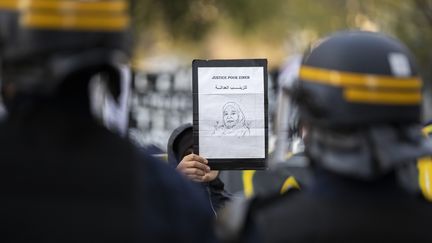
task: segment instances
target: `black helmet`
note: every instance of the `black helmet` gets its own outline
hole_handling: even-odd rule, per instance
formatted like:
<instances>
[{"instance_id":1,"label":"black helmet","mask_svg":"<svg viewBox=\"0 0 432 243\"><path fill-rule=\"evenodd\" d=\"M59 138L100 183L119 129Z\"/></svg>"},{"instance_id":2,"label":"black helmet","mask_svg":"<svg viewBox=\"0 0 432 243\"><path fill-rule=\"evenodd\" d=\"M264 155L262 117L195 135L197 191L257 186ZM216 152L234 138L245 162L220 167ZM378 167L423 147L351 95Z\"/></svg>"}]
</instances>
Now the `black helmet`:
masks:
<instances>
[{"instance_id":1,"label":"black helmet","mask_svg":"<svg viewBox=\"0 0 432 243\"><path fill-rule=\"evenodd\" d=\"M382 123L416 123L420 121L421 83L413 57L406 47L397 40L378 33L355 31L351 32L339 32L323 40L304 57L300 73L299 95L302 117L307 122L318 126L331 127L344 127Z\"/></svg>"},{"instance_id":2,"label":"black helmet","mask_svg":"<svg viewBox=\"0 0 432 243\"><path fill-rule=\"evenodd\" d=\"M124 0L90 0L86 1L66 0L6 0L1 8L15 9L16 15L15 19L7 22L0 22L0 43L3 47L0 53L2 64L2 73L5 84L12 83L17 92L36 94L52 94L64 80L71 75L84 74L107 73L111 81L119 78L120 72L116 65L127 62L129 42L129 26L128 3ZM4 16L6 12L2 11L0 17ZM6 32L8 36L3 38Z\"/></svg>"},{"instance_id":3,"label":"black helmet","mask_svg":"<svg viewBox=\"0 0 432 243\"><path fill-rule=\"evenodd\" d=\"M300 70L297 96L299 103L301 120L308 124L308 131L306 151L312 163L332 172L363 179L374 179L395 170L400 174L404 173L407 167L413 166L416 159L432 153L431 143L423 138L419 127L421 95L421 80L417 75L416 66L409 51L397 40L378 33L364 32L340 32L325 39L305 56Z\"/></svg>"},{"instance_id":4,"label":"black helmet","mask_svg":"<svg viewBox=\"0 0 432 243\"><path fill-rule=\"evenodd\" d=\"M0 1L0 57L3 50L3 47L7 41L7 38L9 38L14 35L14 31L16 30L16 26L18 14L17 9L18 11L18 1L5 0L4 1Z\"/></svg>"}]
</instances>

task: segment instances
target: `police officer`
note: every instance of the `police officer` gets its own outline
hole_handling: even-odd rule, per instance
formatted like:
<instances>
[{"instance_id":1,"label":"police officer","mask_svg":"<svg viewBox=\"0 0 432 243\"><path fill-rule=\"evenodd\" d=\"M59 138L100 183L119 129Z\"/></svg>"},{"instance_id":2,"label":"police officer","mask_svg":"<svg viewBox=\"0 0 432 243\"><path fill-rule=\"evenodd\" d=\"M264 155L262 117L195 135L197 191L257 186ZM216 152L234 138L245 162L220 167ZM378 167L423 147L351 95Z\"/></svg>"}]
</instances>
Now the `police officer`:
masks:
<instances>
[{"instance_id":1,"label":"police officer","mask_svg":"<svg viewBox=\"0 0 432 243\"><path fill-rule=\"evenodd\" d=\"M408 170L416 165L416 159L431 152L431 146L422 137L420 125L421 82L411 53L397 40L378 33L364 32L341 32L324 39L305 56L300 71L300 81L297 91L301 117L308 130L306 141L306 152L314 171L314 181L301 191L291 191L282 197L253 206L249 213L265 242L432 242L429 223L432 216L432 206L420 196L419 192L406 185ZM418 180L415 175L411 180Z\"/></svg>"},{"instance_id":2,"label":"police officer","mask_svg":"<svg viewBox=\"0 0 432 243\"><path fill-rule=\"evenodd\" d=\"M279 87L277 100L277 118L275 122L275 128L277 136L275 147L268 162L268 170L254 172L251 177L251 187L246 192L252 192L256 195L270 195L278 192L282 194L291 189L297 188L298 189L308 183L309 179L308 161L304 154L304 147L303 138L304 130L299 121L298 106L292 96L293 88L297 86L298 79L298 75L302 59L301 55L296 55L289 58L287 62L282 66L278 79ZM249 172L245 172L243 182L247 182L245 176ZM244 183L244 188L248 189L247 184L248 183ZM246 193L245 196L251 196Z\"/></svg>"},{"instance_id":3,"label":"police officer","mask_svg":"<svg viewBox=\"0 0 432 243\"><path fill-rule=\"evenodd\" d=\"M120 73L118 66L127 62L129 19L127 2L122 0L104 1L100 0L88 1L62 0L55 1L35 0L18 1L2 0L0 4L0 48L2 91L8 110L8 117L0 126L0 237L2 242L209 242L214 240L211 227L212 213L204 195L170 169L139 151L129 142L101 126L92 115L89 103L89 82L95 74L103 75L115 97Z\"/></svg>"}]
</instances>

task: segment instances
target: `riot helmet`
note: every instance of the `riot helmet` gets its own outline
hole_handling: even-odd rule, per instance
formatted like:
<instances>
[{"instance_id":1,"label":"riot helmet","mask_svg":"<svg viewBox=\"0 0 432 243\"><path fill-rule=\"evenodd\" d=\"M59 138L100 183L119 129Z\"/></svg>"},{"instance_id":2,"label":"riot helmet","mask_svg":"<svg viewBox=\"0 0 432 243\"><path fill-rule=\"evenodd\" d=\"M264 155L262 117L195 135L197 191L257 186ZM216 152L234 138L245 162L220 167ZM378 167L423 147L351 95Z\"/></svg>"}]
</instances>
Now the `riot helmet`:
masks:
<instances>
[{"instance_id":1,"label":"riot helmet","mask_svg":"<svg viewBox=\"0 0 432 243\"><path fill-rule=\"evenodd\" d=\"M422 85L413 56L405 46L396 39L378 33L357 31L351 32L341 32L324 39L311 51L305 55L300 72L301 85L300 89L302 102L302 113L304 118L315 125L322 126L339 126L368 125L372 123L385 123L390 122L405 123L420 122L421 85Z\"/></svg>"},{"instance_id":2,"label":"riot helmet","mask_svg":"<svg viewBox=\"0 0 432 243\"><path fill-rule=\"evenodd\" d=\"M309 52L305 54L300 70L299 79L296 95L300 108L300 118L307 126L306 151L313 164L337 173L364 179L372 179L415 163L416 158L432 153L431 144L422 137L420 125L421 81L412 55L402 43L395 39L379 33L356 31L338 32L324 39Z\"/></svg>"},{"instance_id":3,"label":"riot helmet","mask_svg":"<svg viewBox=\"0 0 432 243\"><path fill-rule=\"evenodd\" d=\"M10 4L10 8L14 7L17 13L15 21L0 22L2 34L7 31L8 37L3 39L3 50L1 54L4 85L13 84L15 91L19 93L38 95L51 95L71 76L81 75L85 79L97 73L105 73L110 86L113 91L119 90L117 81L121 72L117 65L128 61L129 37L129 27L128 2L124 0L93 0L85 1L63 0L54 1L48 0L16 0L14 4ZM1 13L2 19L5 13Z\"/></svg>"}]
</instances>

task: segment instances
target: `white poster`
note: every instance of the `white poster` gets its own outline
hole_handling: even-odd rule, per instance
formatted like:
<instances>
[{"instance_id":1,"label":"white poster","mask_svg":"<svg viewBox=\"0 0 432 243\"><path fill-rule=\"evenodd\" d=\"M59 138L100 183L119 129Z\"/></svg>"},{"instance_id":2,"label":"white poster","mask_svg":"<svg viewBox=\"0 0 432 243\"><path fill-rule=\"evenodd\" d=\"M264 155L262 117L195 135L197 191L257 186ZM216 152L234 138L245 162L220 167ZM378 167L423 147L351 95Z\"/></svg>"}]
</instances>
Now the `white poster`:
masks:
<instances>
[{"instance_id":1,"label":"white poster","mask_svg":"<svg viewBox=\"0 0 432 243\"><path fill-rule=\"evenodd\" d=\"M266 130L265 73L264 66L257 66L247 67L243 66L241 67L197 67L198 87L198 115L199 151L200 155L208 159L214 159L243 158L247 159L266 158Z\"/></svg>"}]
</instances>

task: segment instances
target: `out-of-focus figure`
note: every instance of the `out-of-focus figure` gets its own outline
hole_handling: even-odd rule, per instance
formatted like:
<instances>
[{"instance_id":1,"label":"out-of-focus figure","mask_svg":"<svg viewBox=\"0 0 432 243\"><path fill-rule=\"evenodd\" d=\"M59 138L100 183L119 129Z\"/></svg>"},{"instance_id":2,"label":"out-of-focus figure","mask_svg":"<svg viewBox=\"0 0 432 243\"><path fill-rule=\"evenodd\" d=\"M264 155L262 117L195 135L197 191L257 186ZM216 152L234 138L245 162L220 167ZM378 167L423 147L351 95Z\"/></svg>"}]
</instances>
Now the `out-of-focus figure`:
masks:
<instances>
[{"instance_id":1,"label":"out-of-focus figure","mask_svg":"<svg viewBox=\"0 0 432 243\"><path fill-rule=\"evenodd\" d=\"M304 150L303 135L299 120L298 107L293 100L293 90L298 84L298 78L302 57L301 55L296 55L289 58L281 68L278 80L279 86L279 90L277 100L277 115L275 127L277 139L270 166L276 166L275 164L286 161L292 154L302 153Z\"/></svg>"},{"instance_id":2,"label":"out-of-focus figure","mask_svg":"<svg viewBox=\"0 0 432 243\"><path fill-rule=\"evenodd\" d=\"M11 1L1 0L0 5L0 49L2 92L8 111L7 119L0 124L0 206L1 242L213 242L212 223L213 215L204 194L165 165L148 156L128 141L104 127L95 117L90 107L89 83L96 75L101 77L114 101L118 102L122 72L120 67L128 64L130 18L128 2L121 0L102 1L40 0Z\"/></svg>"},{"instance_id":3,"label":"out-of-focus figure","mask_svg":"<svg viewBox=\"0 0 432 243\"><path fill-rule=\"evenodd\" d=\"M277 193L283 194L290 189L296 188L297 190L303 184L307 184L309 180L308 160L304 155L304 147L303 138L304 130L299 120L299 115L298 106L293 99L293 90L298 84L298 75L302 58L301 55L295 55L288 58L279 71L278 80L278 84L277 101L275 105L276 115L274 125L276 140L274 149L270 154L270 158L267 163L267 170L261 170L229 171L223 171L221 176L228 180L230 188L241 190L245 197L259 196Z\"/></svg>"},{"instance_id":4,"label":"out-of-focus figure","mask_svg":"<svg viewBox=\"0 0 432 243\"><path fill-rule=\"evenodd\" d=\"M243 228L237 226L237 230L247 230L250 226L257 227L265 242L362 242L395 241L429 242L432 240L427 223L432 216L432 205L422 198L418 186L418 175L412 172L416 167L416 159L432 153L431 144L422 136L420 125L421 82L411 53L397 40L378 33L364 32L340 32L324 39L305 55L300 70L300 82L295 93L300 109L300 120L307 129L306 144L306 153L313 169L313 181L299 191L291 191L280 196L253 199L248 202L249 212L244 214L253 219ZM225 232L234 233L225 227Z\"/></svg>"}]
</instances>

